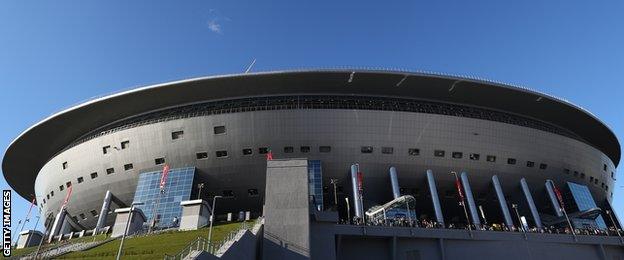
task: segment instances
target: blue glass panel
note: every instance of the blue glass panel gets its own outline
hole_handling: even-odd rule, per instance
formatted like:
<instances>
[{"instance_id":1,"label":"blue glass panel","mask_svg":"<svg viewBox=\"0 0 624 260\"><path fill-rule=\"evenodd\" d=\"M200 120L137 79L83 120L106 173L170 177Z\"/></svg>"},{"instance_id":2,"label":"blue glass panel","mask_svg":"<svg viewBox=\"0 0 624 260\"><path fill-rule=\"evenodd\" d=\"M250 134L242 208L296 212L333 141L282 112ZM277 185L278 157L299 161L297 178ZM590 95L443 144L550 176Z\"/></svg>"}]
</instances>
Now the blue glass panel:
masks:
<instances>
[{"instance_id":1,"label":"blue glass panel","mask_svg":"<svg viewBox=\"0 0 624 260\"><path fill-rule=\"evenodd\" d=\"M190 200L191 191L195 172L195 167L188 167L186 168L180 168L170 169L162 194L160 188L160 182L162 171L147 172L140 174L136 192L135 193L134 202L141 202L145 204L136 207L141 208L147 219L148 223L153 219L155 209L157 215L160 215L160 220L156 226L161 228L173 226L175 217L178 225L182 211L179 201Z\"/></svg>"}]
</instances>

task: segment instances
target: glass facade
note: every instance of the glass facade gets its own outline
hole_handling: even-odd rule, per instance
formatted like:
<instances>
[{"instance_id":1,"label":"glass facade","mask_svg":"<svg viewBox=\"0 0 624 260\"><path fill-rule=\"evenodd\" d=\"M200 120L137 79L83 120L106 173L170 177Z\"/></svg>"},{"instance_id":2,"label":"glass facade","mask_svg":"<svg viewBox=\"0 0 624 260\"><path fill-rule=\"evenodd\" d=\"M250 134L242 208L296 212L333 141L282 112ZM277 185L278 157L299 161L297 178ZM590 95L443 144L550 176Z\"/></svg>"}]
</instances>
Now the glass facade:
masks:
<instances>
[{"instance_id":1,"label":"glass facade","mask_svg":"<svg viewBox=\"0 0 624 260\"><path fill-rule=\"evenodd\" d=\"M316 209L323 210L323 200L322 173L321 160L308 160L308 173L309 195L311 195L314 204Z\"/></svg>"},{"instance_id":2,"label":"glass facade","mask_svg":"<svg viewBox=\"0 0 624 260\"><path fill-rule=\"evenodd\" d=\"M579 211L590 210L588 209L596 208L597 206L587 186L571 182L567 182L568 187L575 203ZM598 215L595 221L583 219L575 219L575 226L579 227L596 226L602 229L607 229L606 225L602 215Z\"/></svg>"},{"instance_id":3,"label":"glass facade","mask_svg":"<svg viewBox=\"0 0 624 260\"><path fill-rule=\"evenodd\" d=\"M163 170L143 173L139 174L139 179L134 198L134 202L141 202L145 204L136 207L141 209L146 216L148 224L151 223L155 207L157 204L156 211L160 220L156 223L156 227L161 228L165 228L178 225L181 217L182 209L179 202L190 199L192 190L195 171L195 167L188 167L186 168L180 168L170 169L167 178L163 193L160 192L160 181ZM177 217L177 221L173 220Z\"/></svg>"}]
</instances>

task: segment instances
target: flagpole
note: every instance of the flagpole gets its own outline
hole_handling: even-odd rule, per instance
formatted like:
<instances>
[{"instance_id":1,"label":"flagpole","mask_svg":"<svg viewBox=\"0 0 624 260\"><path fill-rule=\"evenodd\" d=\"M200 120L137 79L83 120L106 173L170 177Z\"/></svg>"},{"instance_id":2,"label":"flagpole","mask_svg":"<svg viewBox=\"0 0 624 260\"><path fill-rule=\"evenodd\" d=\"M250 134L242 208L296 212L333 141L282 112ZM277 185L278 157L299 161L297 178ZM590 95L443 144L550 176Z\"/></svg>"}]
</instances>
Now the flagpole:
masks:
<instances>
[{"instance_id":1,"label":"flagpole","mask_svg":"<svg viewBox=\"0 0 624 260\"><path fill-rule=\"evenodd\" d=\"M156 203L153 208L152 221L152 225L151 223L149 233L152 233L156 226L157 216L157 209L159 205L162 196L165 192L165 187L168 176L168 175L170 168L168 164L165 164L162 171L161 175L161 179L159 185L160 190L157 198Z\"/></svg>"},{"instance_id":2,"label":"flagpole","mask_svg":"<svg viewBox=\"0 0 624 260\"><path fill-rule=\"evenodd\" d=\"M560 210L564 215L566 219L571 232L572 232L575 243L577 240L576 234L574 229L568 216L564 206L563 199L561 193L552 180L550 180L550 184L551 184L554 190L559 201L560 206Z\"/></svg>"}]
</instances>

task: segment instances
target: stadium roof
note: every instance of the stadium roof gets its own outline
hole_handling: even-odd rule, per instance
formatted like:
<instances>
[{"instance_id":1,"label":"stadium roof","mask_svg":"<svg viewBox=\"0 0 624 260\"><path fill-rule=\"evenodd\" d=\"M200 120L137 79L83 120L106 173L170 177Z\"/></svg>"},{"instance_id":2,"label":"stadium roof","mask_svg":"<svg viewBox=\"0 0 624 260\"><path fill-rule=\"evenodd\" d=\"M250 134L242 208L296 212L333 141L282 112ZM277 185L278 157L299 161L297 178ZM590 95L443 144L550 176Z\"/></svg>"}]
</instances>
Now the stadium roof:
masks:
<instances>
[{"instance_id":1,"label":"stadium roof","mask_svg":"<svg viewBox=\"0 0 624 260\"><path fill-rule=\"evenodd\" d=\"M46 162L65 147L88 132L114 122L143 113L192 103L246 97L291 94L328 94L400 97L468 105L513 113L549 123L567 129L607 155L617 167L620 159L621 148L615 135L605 124L589 112L566 101L528 89L484 80L437 74L396 71L362 70L341 69L337 70L314 70L269 72L203 77L143 87L95 99L58 112L32 126L19 135L8 147L2 162L2 168L5 178L12 188L24 198L31 198L34 193L34 182L39 171Z\"/></svg>"}]
</instances>

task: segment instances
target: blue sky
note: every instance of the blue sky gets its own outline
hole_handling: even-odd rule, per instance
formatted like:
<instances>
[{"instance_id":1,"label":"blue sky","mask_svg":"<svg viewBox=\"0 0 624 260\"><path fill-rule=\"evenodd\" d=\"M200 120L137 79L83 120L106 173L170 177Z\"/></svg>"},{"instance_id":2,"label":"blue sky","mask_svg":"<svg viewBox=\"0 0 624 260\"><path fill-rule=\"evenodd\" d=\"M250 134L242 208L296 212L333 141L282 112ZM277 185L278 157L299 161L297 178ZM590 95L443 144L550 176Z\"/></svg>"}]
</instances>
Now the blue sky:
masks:
<instances>
[{"instance_id":1,"label":"blue sky","mask_svg":"<svg viewBox=\"0 0 624 260\"><path fill-rule=\"evenodd\" d=\"M501 3L506 1L408 1L402 2L328 1L188 1L52 1L48 2L4 1L0 3L0 117L0 153L20 133L31 125L55 112L91 98L139 86L198 76L242 72L253 59L257 59L253 71L284 69L350 66L364 68L423 70L480 77L525 86L566 99L591 111L611 127L620 139L624 139L624 120L622 116L624 61L624 2L524 1L517 3ZM28 203L16 196L14 200L14 225L26 214ZM616 184L615 204L620 216L624 217L623 184ZM0 187L9 188L5 181L0 180Z\"/></svg>"}]
</instances>

